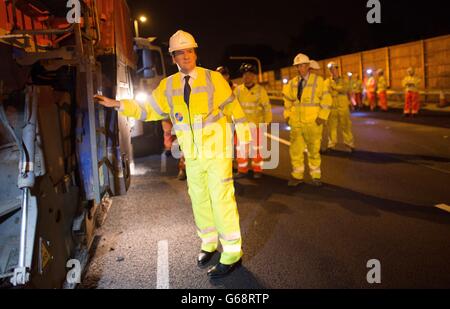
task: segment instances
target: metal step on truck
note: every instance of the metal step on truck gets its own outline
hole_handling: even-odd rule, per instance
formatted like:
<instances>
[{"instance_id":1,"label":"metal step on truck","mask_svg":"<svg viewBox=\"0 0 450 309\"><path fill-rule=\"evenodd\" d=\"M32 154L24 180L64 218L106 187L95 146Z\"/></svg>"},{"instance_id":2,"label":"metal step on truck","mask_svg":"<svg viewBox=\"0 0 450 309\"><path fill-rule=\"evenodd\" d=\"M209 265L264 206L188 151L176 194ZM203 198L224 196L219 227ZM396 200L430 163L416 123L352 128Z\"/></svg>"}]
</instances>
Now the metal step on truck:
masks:
<instances>
[{"instance_id":1,"label":"metal step on truck","mask_svg":"<svg viewBox=\"0 0 450 309\"><path fill-rule=\"evenodd\" d=\"M130 166L133 159L131 141L132 121L112 109L106 109L95 103L93 98L96 93L119 99L133 98L138 66L138 54L134 48L133 27L130 11L125 0L0 0L0 287L60 288L77 286L95 238L95 230L102 222L113 196L126 194L131 180ZM145 67L144 75L151 70Z\"/></svg>"}]
</instances>

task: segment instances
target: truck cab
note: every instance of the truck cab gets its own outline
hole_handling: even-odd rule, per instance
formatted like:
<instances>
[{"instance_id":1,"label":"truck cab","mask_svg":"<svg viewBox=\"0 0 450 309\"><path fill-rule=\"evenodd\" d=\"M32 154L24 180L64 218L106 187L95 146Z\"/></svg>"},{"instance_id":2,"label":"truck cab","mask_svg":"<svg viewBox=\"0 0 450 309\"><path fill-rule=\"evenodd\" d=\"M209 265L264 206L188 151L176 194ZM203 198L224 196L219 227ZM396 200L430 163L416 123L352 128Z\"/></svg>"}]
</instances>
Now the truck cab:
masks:
<instances>
[{"instance_id":1,"label":"truck cab","mask_svg":"<svg viewBox=\"0 0 450 309\"><path fill-rule=\"evenodd\" d=\"M144 102L145 100L166 76L166 69L163 54L161 48L154 44L156 37L148 38L134 38L134 47L138 58L136 74L134 82L134 87L135 99L139 102ZM133 120L132 129L131 133L134 157L140 157L152 154L160 154L162 150L163 140L163 133L160 121L156 122L145 122L138 120Z\"/></svg>"}]
</instances>

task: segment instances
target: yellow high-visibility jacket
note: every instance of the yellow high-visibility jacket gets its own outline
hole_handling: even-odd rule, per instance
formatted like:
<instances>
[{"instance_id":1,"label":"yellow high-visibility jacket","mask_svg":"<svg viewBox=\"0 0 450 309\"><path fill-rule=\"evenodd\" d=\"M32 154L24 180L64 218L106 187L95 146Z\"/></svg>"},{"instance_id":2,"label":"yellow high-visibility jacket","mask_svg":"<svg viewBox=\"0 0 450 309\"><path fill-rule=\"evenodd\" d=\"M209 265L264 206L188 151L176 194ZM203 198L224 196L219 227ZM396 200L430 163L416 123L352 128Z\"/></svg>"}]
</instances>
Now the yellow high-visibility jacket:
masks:
<instances>
[{"instance_id":1,"label":"yellow high-visibility jacket","mask_svg":"<svg viewBox=\"0 0 450 309\"><path fill-rule=\"evenodd\" d=\"M384 76L380 76L377 81L377 92L378 94L386 91L387 89L387 82Z\"/></svg>"},{"instance_id":2,"label":"yellow high-visibility jacket","mask_svg":"<svg viewBox=\"0 0 450 309\"><path fill-rule=\"evenodd\" d=\"M250 90L243 84L237 87L234 91L234 93L238 100L245 114L248 121L257 125L264 123L268 124L272 122L272 111L269 97L266 90L261 85L255 84Z\"/></svg>"},{"instance_id":3,"label":"yellow high-visibility jacket","mask_svg":"<svg viewBox=\"0 0 450 309\"><path fill-rule=\"evenodd\" d=\"M332 109L341 108L346 108L350 105L350 101L348 97L348 94L351 90L349 81L344 78L340 77L335 80L330 77L325 82L326 86L329 90L333 100Z\"/></svg>"},{"instance_id":4,"label":"yellow high-visibility jacket","mask_svg":"<svg viewBox=\"0 0 450 309\"><path fill-rule=\"evenodd\" d=\"M140 105L135 100L121 100L121 108L123 115L146 121L155 121L170 118L179 143L184 155L187 159L193 159L230 158L233 150L232 139L232 131L228 120L232 119L236 126L236 132L241 143L249 143L251 139L251 132L245 115L230 87L220 73L197 67L198 76L191 87L190 103L188 107L184 100L184 89L181 74L177 73L167 78L163 79L159 85L148 98L148 102Z\"/></svg>"},{"instance_id":5,"label":"yellow high-visibility jacket","mask_svg":"<svg viewBox=\"0 0 450 309\"><path fill-rule=\"evenodd\" d=\"M403 79L402 83L403 89L404 87L406 92L410 91L417 92L418 92L419 86L420 88L421 79L415 76L410 76L408 75Z\"/></svg>"},{"instance_id":6,"label":"yellow high-visibility jacket","mask_svg":"<svg viewBox=\"0 0 450 309\"><path fill-rule=\"evenodd\" d=\"M290 119L289 125L296 127L302 123L313 123L318 117L324 120L328 120L332 103L332 98L324 82L323 78L315 74L310 73L306 86L305 85L300 102L297 97L298 91L298 85L301 79L299 76L292 79L288 84L284 86L283 92L285 109L284 112L284 117Z\"/></svg>"},{"instance_id":7,"label":"yellow high-visibility jacket","mask_svg":"<svg viewBox=\"0 0 450 309\"><path fill-rule=\"evenodd\" d=\"M351 87L352 91L355 93L362 93L363 88L362 85L362 80L358 80L360 79L356 80L352 80Z\"/></svg>"}]
</instances>

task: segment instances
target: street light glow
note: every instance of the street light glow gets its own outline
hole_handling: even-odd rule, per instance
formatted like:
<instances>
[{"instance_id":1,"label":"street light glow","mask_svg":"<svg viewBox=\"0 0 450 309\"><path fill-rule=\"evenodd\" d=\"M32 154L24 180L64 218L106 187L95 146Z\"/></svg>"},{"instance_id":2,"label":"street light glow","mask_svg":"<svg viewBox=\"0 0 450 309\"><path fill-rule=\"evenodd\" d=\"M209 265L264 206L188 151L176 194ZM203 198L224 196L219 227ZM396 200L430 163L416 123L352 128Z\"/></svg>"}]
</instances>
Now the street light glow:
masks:
<instances>
[{"instance_id":1,"label":"street light glow","mask_svg":"<svg viewBox=\"0 0 450 309\"><path fill-rule=\"evenodd\" d=\"M140 16L139 18L140 22L145 23L147 21L147 17L145 16Z\"/></svg>"}]
</instances>

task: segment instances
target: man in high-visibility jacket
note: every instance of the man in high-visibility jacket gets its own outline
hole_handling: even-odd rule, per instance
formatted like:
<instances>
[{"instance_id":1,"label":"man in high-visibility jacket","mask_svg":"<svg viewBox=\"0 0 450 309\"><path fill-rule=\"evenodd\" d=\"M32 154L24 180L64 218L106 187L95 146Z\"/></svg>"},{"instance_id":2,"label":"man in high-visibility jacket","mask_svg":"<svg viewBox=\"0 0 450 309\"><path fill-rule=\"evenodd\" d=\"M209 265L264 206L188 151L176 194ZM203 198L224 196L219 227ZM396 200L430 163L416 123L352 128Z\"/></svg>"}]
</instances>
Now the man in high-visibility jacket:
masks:
<instances>
[{"instance_id":1,"label":"man in high-visibility jacket","mask_svg":"<svg viewBox=\"0 0 450 309\"><path fill-rule=\"evenodd\" d=\"M363 105L362 98L362 93L363 89L362 85L362 81L359 77L359 74L354 74L352 77L352 90L355 102L356 105L358 109L362 109Z\"/></svg>"},{"instance_id":2,"label":"man in high-visibility jacket","mask_svg":"<svg viewBox=\"0 0 450 309\"><path fill-rule=\"evenodd\" d=\"M376 80L371 69L367 70L367 77L368 77L365 85L366 89L367 98L369 103L370 111L374 111L376 107L376 89L377 85L376 84Z\"/></svg>"},{"instance_id":3,"label":"man in high-visibility jacket","mask_svg":"<svg viewBox=\"0 0 450 309\"><path fill-rule=\"evenodd\" d=\"M239 265L243 253L241 247L242 242L232 174L232 156L231 129L227 119L234 119L239 140L243 143L250 143L251 139L249 127L245 115L227 83L220 73L196 66L197 55L195 50L198 46L192 34L179 30L170 38L169 47L173 62L179 66L180 71L162 81L149 97L149 101L142 107L132 100L117 101L100 96L95 96L100 104L111 107L120 108L121 112L126 116L148 121L170 118L173 124L178 141L186 159L187 180L198 234L202 241L201 251L197 259L198 266L204 266L209 262L216 251L220 240L223 249L219 263L208 270L208 276L215 278L227 275Z\"/></svg>"},{"instance_id":4,"label":"man in high-visibility jacket","mask_svg":"<svg viewBox=\"0 0 450 309\"><path fill-rule=\"evenodd\" d=\"M253 171L253 177L257 179L261 178L263 169L263 159L261 154L263 133L263 125L269 125L272 121L272 111L269 97L266 90L260 85L256 83L257 73L256 67L250 64L243 64L240 69L243 76L243 83L236 88L234 92L245 114L248 121L251 125L252 137L252 146L250 150L250 154L246 153L244 149L238 149L237 154L238 172L234 178L241 178L246 177L251 168ZM249 165L249 154L251 158L251 167Z\"/></svg>"},{"instance_id":5,"label":"man in high-visibility jacket","mask_svg":"<svg viewBox=\"0 0 450 309\"><path fill-rule=\"evenodd\" d=\"M415 70L412 68L408 68L407 73L409 74L402 80L402 85L405 90L405 97L404 116L408 116L410 115L415 116L419 113L420 107L420 99L419 88L421 80L415 76Z\"/></svg>"},{"instance_id":6,"label":"man in high-visibility jacket","mask_svg":"<svg viewBox=\"0 0 450 309\"><path fill-rule=\"evenodd\" d=\"M378 107L379 106L382 111L388 111L387 92L387 82L384 76L384 72L381 68L377 72L377 76L378 78L376 83L377 85Z\"/></svg>"},{"instance_id":7,"label":"man in high-visibility jacket","mask_svg":"<svg viewBox=\"0 0 450 309\"><path fill-rule=\"evenodd\" d=\"M350 116L350 102L349 98L350 86L347 80L340 76L338 66L335 62L330 62L327 66L331 75L325 82L327 87L332 95L333 101L331 112L328 120L329 138L328 148L331 149L335 148L338 142L338 127L342 132L345 144L352 152L354 149L354 140L352 130L352 124Z\"/></svg>"},{"instance_id":8,"label":"man in high-visibility jacket","mask_svg":"<svg viewBox=\"0 0 450 309\"><path fill-rule=\"evenodd\" d=\"M291 161L293 170L288 185L294 187L303 183L305 167L304 164L304 152L306 146L308 153L309 171L313 180L313 185L321 186L321 160L320 151L323 127L327 121L329 116L332 103L332 99L324 82L323 78L309 71L310 61L309 57L303 54L298 54L294 60L294 65L298 68L299 75L291 80L288 84L284 86L283 92L285 108L284 113L284 117L288 122L291 128L290 141L291 139L290 151Z\"/></svg>"}]
</instances>

